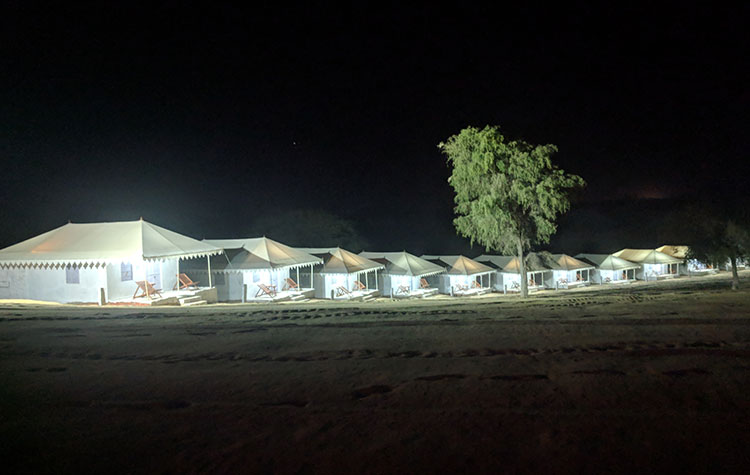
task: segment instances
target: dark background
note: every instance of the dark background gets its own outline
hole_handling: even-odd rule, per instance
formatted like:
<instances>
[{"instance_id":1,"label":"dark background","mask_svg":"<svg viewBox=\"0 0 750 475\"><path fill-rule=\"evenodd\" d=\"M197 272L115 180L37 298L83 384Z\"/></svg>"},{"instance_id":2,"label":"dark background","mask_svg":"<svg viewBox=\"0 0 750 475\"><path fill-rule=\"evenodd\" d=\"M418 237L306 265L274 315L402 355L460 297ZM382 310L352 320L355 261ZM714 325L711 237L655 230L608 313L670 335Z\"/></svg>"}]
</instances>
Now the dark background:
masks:
<instances>
[{"instance_id":1,"label":"dark background","mask_svg":"<svg viewBox=\"0 0 750 475\"><path fill-rule=\"evenodd\" d=\"M143 219L197 238L243 237L264 234L292 245L321 246L338 244L371 250L477 254L452 228L452 191L446 181L450 171L436 145L468 125L500 124L508 137L558 145L556 164L588 181L547 249L569 253L611 251L624 247L653 247L681 239L670 232L671 213L687 200L724 201L743 199L748 178L748 3L644 6L481 7L460 3L444 6L402 7L376 2L345 6L329 5L185 8L181 3L149 3L140 8L119 5L4 2L0 24L0 248L67 223Z\"/></svg>"}]
</instances>

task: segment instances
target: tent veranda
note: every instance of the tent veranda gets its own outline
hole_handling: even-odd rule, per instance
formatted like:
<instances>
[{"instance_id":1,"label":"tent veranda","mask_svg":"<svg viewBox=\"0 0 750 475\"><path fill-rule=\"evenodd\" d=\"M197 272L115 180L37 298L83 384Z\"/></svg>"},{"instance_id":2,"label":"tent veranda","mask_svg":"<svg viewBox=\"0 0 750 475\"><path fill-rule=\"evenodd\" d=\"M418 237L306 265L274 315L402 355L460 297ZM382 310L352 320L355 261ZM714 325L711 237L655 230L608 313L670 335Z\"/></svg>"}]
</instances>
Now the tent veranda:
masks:
<instances>
[{"instance_id":1,"label":"tent veranda","mask_svg":"<svg viewBox=\"0 0 750 475\"><path fill-rule=\"evenodd\" d=\"M384 296L422 296L436 292L436 289L421 289L421 279L445 272L445 268L409 253L405 251L397 252L371 252L363 251L359 255L383 264L386 269L380 274L378 282ZM408 288L408 293L400 290Z\"/></svg>"},{"instance_id":2,"label":"tent veranda","mask_svg":"<svg viewBox=\"0 0 750 475\"><path fill-rule=\"evenodd\" d=\"M230 239L207 239L203 241L224 249L226 255L214 257L211 270L215 278L219 301L244 301L258 299L264 300L273 299L261 290L261 284L271 289L275 289L279 298L293 294L309 291L313 289L312 276L314 266L324 262L320 258L265 237L258 238ZM291 289L286 279L292 279L299 288Z\"/></svg>"},{"instance_id":3,"label":"tent veranda","mask_svg":"<svg viewBox=\"0 0 750 475\"><path fill-rule=\"evenodd\" d=\"M137 288L136 281L147 280L157 289L168 290L176 286L180 259L207 257L221 253L222 249L166 229L143 220L122 222L70 223L0 250L0 298L22 298L60 302L103 303L132 299Z\"/></svg>"},{"instance_id":4,"label":"tent veranda","mask_svg":"<svg viewBox=\"0 0 750 475\"><path fill-rule=\"evenodd\" d=\"M315 275L314 281L315 285L315 294L316 298L339 299L348 299L358 297L365 297L375 295L378 291L377 283L378 271L386 268L383 264L353 253L339 247L331 248L296 248L299 250L316 256L322 259L324 263L323 267ZM365 289L357 289L354 284L358 281L364 284Z\"/></svg>"}]
</instances>

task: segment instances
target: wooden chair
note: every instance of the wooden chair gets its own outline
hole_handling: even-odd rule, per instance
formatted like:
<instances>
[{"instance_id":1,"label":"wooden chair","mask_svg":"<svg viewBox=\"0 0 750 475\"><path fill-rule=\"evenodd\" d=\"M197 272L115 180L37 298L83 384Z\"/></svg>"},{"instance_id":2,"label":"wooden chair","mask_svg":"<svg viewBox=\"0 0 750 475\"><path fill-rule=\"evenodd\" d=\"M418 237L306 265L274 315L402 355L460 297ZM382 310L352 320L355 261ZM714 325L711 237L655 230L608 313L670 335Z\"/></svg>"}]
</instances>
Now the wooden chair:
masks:
<instances>
[{"instance_id":1,"label":"wooden chair","mask_svg":"<svg viewBox=\"0 0 750 475\"><path fill-rule=\"evenodd\" d=\"M397 296L398 294L409 295L411 291L409 287L405 285L400 285L396 291Z\"/></svg>"},{"instance_id":2,"label":"wooden chair","mask_svg":"<svg viewBox=\"0 0 750 475\"><path fill-rule=\"evenodd\" d=\"M336 293L336 297L339 297L351 295L351 293L346 287L342 286L339 286L335 288Z\"/></svg>"},{"instance_id":3,"label":"wooden chair","mask_svg":"<svg viewBox=\"0 0 750 475\"><path fill-rule=\"evenodd\" d=\"M261 283L257 283L258 290L255 296L256 298L261 296L265 294L272 298L273 298L277 295L276 286L272 285L268 285Z\"/></svg>"},{"instance_id":4,"label":"wooden chair","mask_svg":"<svg viewBox=\"0 0 750 475\"><path fill-rule=\"evenodd\" d=\"M299 285L292 279L290 278L286 278L285 280L285 284L282 289L283 290L295 290L299 289Z\"/></svg>"},{"instance_id":5,"label":"wooden chair","mask_svg":"<svg viewBox=\"0 0 750 475\"><path fill-rule=\"evenodd\" d=\"M425 278L421 278L420 281L420 288L423 289L429 289L430 287L430 285Z\"/></svg>"},{"instance_id":6,"label":"wooden chair","mask_svg":"<svg viewBox=\"0 0 750 475\"><path fill-rule=\"evenodd\" d=\"M357 280L355 280L353 288L354 291L359 290L365 290L366 288L364 284Z\"/></svg>"},{"instance_id":7,"label":"wooden chair","mask_svg":"<svg viewBox=\"0 0 750 475\"><path fill-rule=\"evenodd\" d=\"M162 296L159 289L155 289L151 283L147 281L136 281L137 288L133 296L134 300L136 298L147 297L151 299L153 295L158 295L158 297L162 298ZM138 294L139 290L143 293Z\"/></svg>"},{"instance_id":8,"label":"wooden chair","mask_svg":"<svg viewBox=\"0 0 750 475\"><path fill-rule=\"evenodd\" d=\"M177 274L178 281L173 288L173 290L177 290L178 285L180 290L185 289L189 289L191 288L198 289L198 282L192 281L185 273Z\"/></svg>"}]
</instances>

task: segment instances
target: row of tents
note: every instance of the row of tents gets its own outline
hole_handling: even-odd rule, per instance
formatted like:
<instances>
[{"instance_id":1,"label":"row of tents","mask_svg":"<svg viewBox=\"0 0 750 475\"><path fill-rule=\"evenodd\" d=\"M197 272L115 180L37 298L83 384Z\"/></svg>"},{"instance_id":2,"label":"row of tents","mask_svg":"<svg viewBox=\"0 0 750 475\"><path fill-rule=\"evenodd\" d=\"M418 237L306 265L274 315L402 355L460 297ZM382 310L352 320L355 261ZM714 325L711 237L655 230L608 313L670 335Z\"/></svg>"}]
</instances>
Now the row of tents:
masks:
<instances>
[{"instance_id":1,"label":"row of tents","mask_svg":"<svg viewBox=\"0 0 750 475\"><path fill-rule=\"evenodd\" d=\"M265 238L196 240L145 221L127 222L95 223L70 223L22 242L0 250L0 299L28 299L60 302L127 303L138 302L188 305L214 301L227 302L298 300L314 297L333 299L369 299L381 294L392 297L423 297L438 293L460 296L477 295L493 291L512 292L520 290L521 278L518 257L481 255L473 259L458 255L413 255L407 252L363 252L356 254L341 248L296 248ZM526 259L526 277L530 290L563 289L592 284L611 284L672 277L682 274L711 271L705 266L685 259L686 246L663 246L657 249L624 249L612 254L567 254L530 253Z\"/></svg>"}]
</instances>

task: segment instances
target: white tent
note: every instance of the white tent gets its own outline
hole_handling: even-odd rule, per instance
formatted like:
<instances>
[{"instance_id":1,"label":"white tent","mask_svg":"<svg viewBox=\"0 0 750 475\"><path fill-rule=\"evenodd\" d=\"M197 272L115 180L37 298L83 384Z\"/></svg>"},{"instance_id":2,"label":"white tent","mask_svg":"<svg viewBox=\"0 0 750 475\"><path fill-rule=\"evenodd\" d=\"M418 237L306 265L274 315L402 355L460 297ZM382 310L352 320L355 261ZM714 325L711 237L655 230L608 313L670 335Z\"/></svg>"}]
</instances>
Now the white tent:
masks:
<instances>
[{"instance_id":1,"label":"white tent","mask_svg":"<svg viewBox=\"0 0 750 475\"><path fill-rule=\"evenodd\" d=\"M653 249L629 249L625 248L612 254L615 256L641 265L641 267L636 274L636 278L643 280L651 280L674 277L679 274L679 267L683 260L658 251Z\"/></svg>"},{"instance_id":2,"label":"white tent","mask_svg":"<svg viewBox=\"0 0 750 475\"><path fill-rule=\"evenodd\" d=\"M474 259L480 262L486 264L494 269L494 277L493 288L498 291L507 292L520 292L521 281L520 268L518 257L512 256L482 255ZM543 263L536 253L531 253L526 256L525 268L528 290L532 291L544 289L546 276L551 276L552 270Z\"/></svg>"},{"instance_id":3,"label":"white tent","mask_svg":"<svg viewBox=\"0 0 750 475\"><path fill-rule=\"evenodd\" d=\"M408 295L414 294L435 293L435 289L421 289L421 278L445 272L445 268L426 260L404 251L398 252L371 252L363 251L359 255L383 264L385 269L378 282L385 296L398 295L405 293L399 289L409 289Z\"/></svg>"},{"instance_id":4,"label":"white tent","mask_svg":"<svg viewBox=\"0 0 750 475\"><path fill-rule=\"evenodd\" d=\"M640 265L609 254L592 254L582 253L575 256L576 258L595 266L595 270L592 274L592 281L600 284L613 283L626 283L635 280L636 271L640 268Z\"/></svg>"},{"instance_id":5,"label":"white tent","mask_svg":"<svg viewBox=\"0 0 750 475\"><path fill-rule=\"evenodd\" d=\"M422 258L442 267L445 269L445 273L437 276L440 292L444 294L457 295L469 295L491 291L491 275L495 269L483 264L462 255L423 255Z\"/></svg>"},{"instance_id":6,"label":"white tent","mask_svg":"<svg viewBox=\"0 0 750 475\"><path fill-rule=\"evenodd\" d=\"M322 269L315 276L315 296L319 298L348 298L373 295L377 292L377 279L378 271L386 267L382 264L338 247L333 248L297 248L297 250L311 254L321 258L324 262ZM364 284L365 289L357 290L355 285L357 281Z\"/></svg>"},{"instance_id":7,"label":"white tent","mask_svg":"<svg viewBox=\"0 0 750 475\"><path fill-rule=\"evenodd\" d=\"M158 289L170 289L176 284L180 259L203 257L221 253L222 249L163 228L142 220L125 222L85 223L69 223L53 230L0 250L0 298L23 298L64 302L107 302L132 298L137 287L134 281L147 280Z\"/></svg>"},{"instance_id":8,"label":"white tent","mask_svg":"<svg viewBox=\"0 0 750 475\"><path fill-rule=\"evenodd\" d=\"M220 256L212 259L212 271L215 275L219 301L245 301L258 295L263 298L269 297L261 291L259 285L274 286L279 293L284 291L295 292L302 292L313 288L312 282L313 266L322 263L322 259L268 238L258 238L232 239L207 239L205 242L224 249L226 256ZM292 279L300 287L295 290L290 288L286 280L288 278ZM303 278L300 278L300 268L308 272L302 272Z\"/></svg>"},{"instance_id":9,"label":"white tent","mask_svg":"<svg viewBox=\"0 0 750 475\"><path fill-rule=\"evenodd\" d=\"M553 288L569 288L577 286L588 285L590 282L591 272L595 269L594 265L577 259L565 254L548 254L548 260L552 259L549 266L552 270L552 280L547 283L548 287Z\"/></svg>"},{"instance_id":10,"label":"white tent","mask_svg":"<svg viewBox=\"0 0 750 475\"><path fill-rule=\"evenodd\" d=\"M702 274L708 274L718 272L718 268L714 267L714 264L703 262L693 258L687 258L689 251L689 246L685 245L663 245L655 249L655 250L684 261L685 265L680 267L680 271L685 275Z\"/></svg>"}]
</instances>

